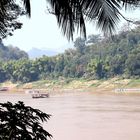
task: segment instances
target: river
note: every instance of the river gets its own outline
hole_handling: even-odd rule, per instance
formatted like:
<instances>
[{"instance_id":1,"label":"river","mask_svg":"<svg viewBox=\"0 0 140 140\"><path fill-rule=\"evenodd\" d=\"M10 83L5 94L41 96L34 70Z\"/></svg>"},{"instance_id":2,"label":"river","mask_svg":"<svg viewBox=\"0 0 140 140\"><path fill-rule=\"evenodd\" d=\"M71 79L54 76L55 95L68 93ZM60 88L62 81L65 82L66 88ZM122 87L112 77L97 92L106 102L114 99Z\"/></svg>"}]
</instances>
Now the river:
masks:
<instances>
[{"instance_id":1,"label":"river","mask_svg":"<svg viewBox=\"0 0 140 140\"><path fill-rule=\"evenodd\" d=\"M11 102L24 101L26 105L29 105L33 107L41 110L52 115L48 123L44 126L53 136L52 140L140 140L140 96L136 95L122 95L118 94L114 95L104 94L82 94L84 93L78 94L68 94L53 96L49 98L37 99L32 99L30 95L12 94L6 94L0 93L0 102L11 101Z\"/></svg>"}]
</instances>

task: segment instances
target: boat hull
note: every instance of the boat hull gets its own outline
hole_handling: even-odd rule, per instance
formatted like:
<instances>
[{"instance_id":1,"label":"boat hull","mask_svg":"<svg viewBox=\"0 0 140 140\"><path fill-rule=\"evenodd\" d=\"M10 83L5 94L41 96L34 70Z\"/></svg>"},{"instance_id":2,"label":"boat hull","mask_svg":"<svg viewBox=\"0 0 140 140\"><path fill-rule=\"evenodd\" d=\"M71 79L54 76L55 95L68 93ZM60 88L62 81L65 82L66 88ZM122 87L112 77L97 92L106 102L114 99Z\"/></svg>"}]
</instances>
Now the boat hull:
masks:
<instances>
[{"instance_id":1,"label":"boat hull","mask_svg":"<svg viewBox=\"0 0 140 140\"><path fill-rule=\"evenodd\" d=\"M49 96L49 94L32 94L32 98L48 98Z\"/></svg>"},{"instance_id":2,"label":"boat hull","mask_svg":"<svg viewBox=\"0 0 140 140\"><path fill-rule=\"evenodd\" d=\"M42 90L29 90L25 91L26 94L30 94L32 97L33 98L48 98L49 97L49 93L41 91Z\"/></svg>"}]
</instances>

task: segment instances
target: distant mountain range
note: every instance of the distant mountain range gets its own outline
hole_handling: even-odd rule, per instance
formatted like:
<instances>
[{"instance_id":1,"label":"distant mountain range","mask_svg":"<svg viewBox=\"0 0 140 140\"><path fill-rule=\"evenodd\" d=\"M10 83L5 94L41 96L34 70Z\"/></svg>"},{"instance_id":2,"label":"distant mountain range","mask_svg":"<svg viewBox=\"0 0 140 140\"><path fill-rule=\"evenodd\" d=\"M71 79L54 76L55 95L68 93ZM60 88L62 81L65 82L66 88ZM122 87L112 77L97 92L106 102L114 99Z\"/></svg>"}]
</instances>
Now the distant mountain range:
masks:
<instances>
[{"instance_id":1,"label":"distant mountain range","mask_svg":"<svg viewBox=\"0 0 140 140\"><path fill-rule=\"evenodd\" d=\"M33 58L31 59L36 58L38 58L44 55L49 56L54 56L60 53L62 53L69 48L73 48L73 43L67 43L69 44L64 44L66 45L62 46L58 49L59 48L55 49L47 49L33 48L27 52L29 56L29 58Z\"/></svg>"},{"instance_id":2,"label":"distant mountain range","mask_svg":"<svg viewBox=\"0 0 140 140\"><path fill-rule=\"evenodd\" d=\"M47 50L40 49L36 48L33 48L27 52L30 58L38 58L44 55L49 56L53 56L58 54L58 52L57 51Z\"/></svg>"}]
</instances>

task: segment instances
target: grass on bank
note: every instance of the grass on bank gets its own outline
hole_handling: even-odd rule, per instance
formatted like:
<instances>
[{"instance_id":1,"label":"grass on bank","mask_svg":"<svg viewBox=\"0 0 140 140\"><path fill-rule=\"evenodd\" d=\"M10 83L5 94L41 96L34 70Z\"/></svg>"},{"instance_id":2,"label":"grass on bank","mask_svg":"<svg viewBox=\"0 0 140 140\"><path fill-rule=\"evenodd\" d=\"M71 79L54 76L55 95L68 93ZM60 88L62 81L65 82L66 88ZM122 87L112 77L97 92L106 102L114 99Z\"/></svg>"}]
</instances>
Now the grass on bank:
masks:
<instances>
[{"instance_id":1,"label":"grass on bank","mask_svg":"<svg viewBox=\"0 0 140 140\"><path fill-rule=\"evenodd\" d=\"M66 89L77 90L75 89L88 90L111 90L117 88L140 88L140 79L130 79L114 78L106 80L96 80L78 79L74 79L68 78L68 79L50 80L42 80L29 83L21 84L23 83L12 83L8 81L4 83L0 83L0 87L9 87L9 89L17 91L15 90L22 90L20 91L27 89L39 89L52 90L56 89L57 90L62 89L60 90Z\"/></svg>"}]
</instances>

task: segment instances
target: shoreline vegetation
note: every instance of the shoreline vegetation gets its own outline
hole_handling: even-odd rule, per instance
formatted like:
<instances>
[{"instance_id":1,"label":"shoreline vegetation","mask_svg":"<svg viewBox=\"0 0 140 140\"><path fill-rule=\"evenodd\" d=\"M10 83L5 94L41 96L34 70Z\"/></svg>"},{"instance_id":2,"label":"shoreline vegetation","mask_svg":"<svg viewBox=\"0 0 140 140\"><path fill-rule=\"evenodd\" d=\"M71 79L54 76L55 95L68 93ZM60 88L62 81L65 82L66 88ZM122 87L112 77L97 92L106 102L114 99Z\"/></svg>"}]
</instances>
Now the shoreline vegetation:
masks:
<instances>
[{"instance_id":1,"label":"shoreline vegetation","mask_svg":"<svg viewBox=\"0 0 140 140\"><path fill-rule=\"evenodd\" d=\"M13 83L9 81L5 82L0 84L0 88L8 88L8 90L6 91L2 91L0 92L13 93L25 93L26 90L35 89L43 90L44 91L54 95L54 94L73 93L102 93L112 94L115 93L140 93L140 79L127 79L115 78L111 78L113 79L103 80L96 80L78 79L68 79L50 80L42 80L34 82L22 84L23 83Z\"/></svg>"}]
</instances>

